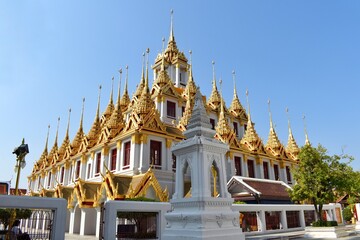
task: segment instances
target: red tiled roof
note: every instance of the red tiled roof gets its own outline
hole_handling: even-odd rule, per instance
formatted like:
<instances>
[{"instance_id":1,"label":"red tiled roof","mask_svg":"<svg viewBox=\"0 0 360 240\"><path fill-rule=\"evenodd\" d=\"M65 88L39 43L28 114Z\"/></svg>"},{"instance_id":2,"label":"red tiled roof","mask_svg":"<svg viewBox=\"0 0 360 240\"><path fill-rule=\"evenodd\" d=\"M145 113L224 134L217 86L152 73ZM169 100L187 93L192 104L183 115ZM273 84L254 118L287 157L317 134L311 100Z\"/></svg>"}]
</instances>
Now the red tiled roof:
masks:
<instances>
[{"instance_id":1,"label":"red tiled roof","mask_svg":"<svg viewBox=\"0 0 360 240\"><path fill-rule=\"evenodd\" d=\"M257 191L260 192L259 196L260 198L273 199L290 199L289 195L287 191L287 187L281 184L281 182L277 183L273 182L268 182L244 179L243 181L251 187Z\"/></svg>"}]
</instances>

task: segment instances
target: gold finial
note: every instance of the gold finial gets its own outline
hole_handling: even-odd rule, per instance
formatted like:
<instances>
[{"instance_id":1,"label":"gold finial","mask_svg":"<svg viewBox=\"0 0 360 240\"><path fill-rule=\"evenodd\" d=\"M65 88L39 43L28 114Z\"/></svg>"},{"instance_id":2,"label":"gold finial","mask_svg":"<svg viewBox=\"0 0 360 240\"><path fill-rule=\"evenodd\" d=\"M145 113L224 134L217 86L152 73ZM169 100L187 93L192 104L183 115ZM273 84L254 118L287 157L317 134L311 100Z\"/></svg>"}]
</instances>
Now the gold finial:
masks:
<instances>
[{"instance_id":1,"label":"gold finial","mask_svg":"<svg viewBox=\"0 0 360 240\"><path fill-rule=\"evenodd\" d=\"M163 37L162 40L162 54L164 52L165 48L165 37Z\"/></svg>"},{"instance_id":2,"label":"gold finial","mask_svg":"<svg viewBox=\"0 0 360 240\"><path fill-rule=\"evenodd\" d=\"M248 111L248 121L252 122L251 121L250 106L249 101L249 91L247 88L246 92L246 96Z\"/></svg>"},{"instance_id":3,"label":"gold finial","mask_svg":"<svg viewBox=\"0 0 360 240\"><path fill-rule=\"evenodd\" d=\"M119 79L118 89L118 93L117 104L120 104L120 96L121 86L122 72L122 68L120 68L119 71L120 76ZM126 66L126 69L128 69L128 66Z\"/></svg>"},{"instance_id":4,"label":"gold finial","mask_svg":"<svg viewBox=\"0 0 360 240\"><path fill-rule=\"evenodd\" d=\"M85 98L84 96L82 106L82 110L80 124L80 128L79 128L81 132L83 128L83 122L84 108Z\"/></svg>"},{"instance_id":5,"label":"gold finial","mask_svg":"<svg viewBox=\"0 0 360 240\"><path fill-rule=\"evenodd\" d=\"M270 103L270 99L268 99L268 107L270 122L270 128L273 128L272 114L271 111Z\"/></svg>"},{"instance_id":6,"label":"gold finial","mask_svg":"<svg viewBox=\"0 0 360 240\"><path fill-rule=\"evenodd\" d=\"M305 115L303 115L304 130L305 134L305 145L311 145L308 137L307 129Z\"/></svg>"},{"instance_id":7,"label":"gold finial","mask_svg":"<svg viewBox=\"0 0 360 240\"><path fill-rule=\"evenodd\" d=\"M103 86L99 85L99 89L98 102L96 116L97 121L99 119L100 111L100 106L101 92L102 87Z\"/></svg>"},{"instance_id":8,"label":"gold finial","mask_svg":"<svg viewBox=\"0 0 360 240\"><path fill-rule=\"evenodd\" d=\"M148 88L148 77L149 73L148 69L149 61L149 54L150 50L148 47L146 50L147 55L146 53L146 76L145 83L145 87Z\"/></svg>"},{"instance_id":9,"label":"gold finial","mask_svg":"<svg viewBox=\"0 0 360 240\"><path fill-rule=\"evenodd\" d=\"M112 105L113 101L113 94L114 80L114 76L112 76L112 84L110 98L110 102Z\"/></svg>"},{"instance_id":10,"label":"gold finial","mask_svg":"<svg viewBox=\"0 0 360 240\"><path fill-rule=\"evenodd\" d=\"M236 93L236 83L235 76L236 78L235 70L232 71L233 78L234 92L234 96L238 95Z\"/></svg>"},{"instance_id":11,"label":"gold finial","mask_svg":"<svg viewBox=\"0 0 360 240\"><path fill-rule=\"evenodd\" d=\"M288 120L288 125L289 135L291 132L291 127L290 123L289 110L287 106L286 109L285 108Z\"/></svg>"},{"instance_id":12,"label":"gold finial","mask_svg":"<svg viewBox=\"0 0 360 240\"><path fill-rule=\"evenodd\" d=\"M48 145L48 141L49 135L50 125L48 125L48 128L46 141L44 152L45 150L47 153Z\"/></svg>"},{"instance_id":13,"label":"gold finial","mask_svg":"<svg viewBox=\"0 0 360 240\"><path fill-rule=\"evenodd\" d=\"M71 108L69 108L69 109L68 113L69 111L68 116L68 122L67 127L65 139L66 137L66 139L69 138L69 132L70 122L71 112Z\"/></svg>"},{"instance_id":14,"label":"gold finial","mask_svg":"<svg viewBox=\"0 0 360 240\"><path fill-rule=\"evenodd\" d=\"M212 63L213 73L213 83L214 81L216 85L215 69L215 62L213 59Z\"/></svg>"},{"instance_id":15,"label":"gold finial","mask_svg":"<svg viewBox=\"0 0 360 240\"><path fill-rule=\"evenodd\" d=\"M192 65L192 50L189 50L190 58L190 65Z\"/></svg>"},{"instance_id":16,"label":"gold finial","mask_svg":"<svg viewBox=\"0 0 360 240\"><path fill-rule=\"evenodd\" d=\"M57 145L58 139L58 134L60 119L60 117L58 117L58 120L56 133L54 145Z\"/></svg>"},{"instance_id":17,"label":"gold finial","mask_svg":"<svg viewBox=\"0 0 360 240\"><path fill-rule=\"evenodd\" d=\"M171 18L170 33L169 42L174 41L173 25L173 12L174 12L172 8L170 14L171 12Z\"/></svg>"},{"instance_id":18,"label":"gold finial","mask_svg":"<svg viewBox=\"0 0 360 240\"><path fill-rule=\"evenodd\" d=\"M144 70L145 66L145 53L143 53L142 56L143 56L142 71L141 82L144 82L145 80Z\"/></svg>"}]
</instances>

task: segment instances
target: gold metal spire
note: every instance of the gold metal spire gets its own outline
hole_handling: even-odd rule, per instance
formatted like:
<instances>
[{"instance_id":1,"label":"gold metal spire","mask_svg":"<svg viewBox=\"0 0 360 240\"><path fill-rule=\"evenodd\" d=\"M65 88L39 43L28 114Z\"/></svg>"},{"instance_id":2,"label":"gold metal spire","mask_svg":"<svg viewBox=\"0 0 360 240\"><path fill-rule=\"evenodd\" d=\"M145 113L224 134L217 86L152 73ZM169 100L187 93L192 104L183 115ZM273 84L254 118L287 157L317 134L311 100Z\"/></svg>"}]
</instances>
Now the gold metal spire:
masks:
<instances>
[{"instance_id":1,"label":"gold metal spire","mask_svg":"<svg viewBox=\"0 0 360 240\"><path fill-rule=\"evenodd\" d=\"M242 125L246 123L247 121L247 116L245 110L241 104L237 94L236 83L235 76L235 72L233 69L232 73L233 77L234 91L233 99L229 109L230 113L236 118L240 119L240 121Z\"/></svg>"},{"instance_id":2,"label":"gold metal spire","mask_svg":"<svg viewBox=\"0 0 360 240\"><path fill-rule=\"evenodd\" d=\"M247 127L244 135L240 142L243 145L250 151L259 153L260 152L264 153L264 147L261 139L256 132L256 131L252 122L251 119L250 107L248 95L249 95L249 91L247 90L246 89L246 94L248 109L248 118Z\"/></svg>"},{"instance_id":3,"label":"gold metal spire","mask_svg":"<svg viewBox=\"0 0 360 240\"><path fill-rule=\"evenodd\" d=\"M70 144L69 131L70 125L71 109L72 108L69 108L68 115L68 121L66 133L65 137L58 151L58 161L61 161L64 155L67 148Z\"/></svg>"},{"instance_id":4,"label":"gold metal spire","mask_svg":"<svg viewBox=\"0 0 360 240\"><path fill-rule=\"evenodd\" d=\"M50 161L51 160L52 162L52 159L55 153L58 149L58 134L60 119L60 117L58 117L58 120L56 134L55 139L52 149L51 149L48 157Z\"/></svg>"},{"instance_id":5,"label":"gold metal spire","mask_svg":"<svg viewBox=\"0 0 360 240\"><path fill-rule=\"evenodd\" d=\"M165 37L163 37L162 40L162 54L164 52L165 48Z\"/></svg>"},{"instance_id":6,"label":"gold metal spire","mask_svg":"<svg viewBox=\"0 0 360 240\"><path fill-rule=\"evenodd\" d=\"M183 114L179 122L178 128L181 130L185 131L186 129L187 124L188 124L191 117L193 106L194 104L193 97L187 97L185 109ZM189 96L191 96L190 87L188 87L183 91L187 91L186 95Z\"/></svg>"},{"instance_id":7,"label":"gold metal spire","mask_svg":"<svg viewBox=\"0 0 360 240\"><path fill-rule=\"evenodd\" d=\"M305 145L311 145L311 144L308 137L307 129L305 115L303 115L303 122L304 126L305 138Z\"/></svg>"},{"instance_id":8,"label":"gold metal spire","mask_svg":"<svg viewBox=\"0 0 360 240\"><path fill-rule=\"evenodd\" d=\"M48 141L49 135L50 125L48 125L48 128L46 142L44 152L48 152Z\"/></svg>"},{"instance_id":9,"label":"gold metal spire","mask_svg":"<svg viewBox=\"0 0 360 240\"><path fill-rule=\"evenodd\" d=\"M101 92L102 87L100 84L99 88L99 92L97 109L96 116L93 124L89 132L87 137L88 139L88 146L86 147L90 148L94 146L97 142L99 136L101 132L101 127L99 119L100 106Z\"/></svg>"},{"instance_id":10,"label":"gold metal spire","mask_svg":"<svg viewBox=\"0 0 360 240\"><path fill-rule=\"evenodd\" d=\"M139 99L139 98L142 93L144 86L145 79L144 75L145 61L145 53L143 53L143 57L142 72L140 84L138 86L134 96L136 101L137 100Z\"/></svg>"},{"instance_id":11,"label":"gold metal spire","mask_svg":"<svg viewBox=\"0 0 360 240\"><path fill-rule=\"evenodd\" d=\"M121 109L124 111L126 111L130 103L130 98L128 92L128 65L126 65L126 74L125 85L123 95L120 101ZM120 69L119 72L120 76L120 80L119 80L121 83L122 73L122 69Z\"/></svg>"},{"instance_id":12,"label":"gold metal spire","mask_svg":"<svg viewBox=\"0 0 360 240\"><path fill-rule=\"evenodd\" d=\"M71 144L71 155L75 155L78 151L82 140L83 140L84 135L83 128L83 120L84 110L85 98L83 98L82 109L80 124L79 128Z\"/></svg>"},{"instance_id":13,"label":"gold metal spire","mask_svg":"<svg viewBox=\"0 0 360 240\"><path fill-rule=\"evenodd\" d=\"M270 129L267 142L265 146L265 147L271 155L278 157L285 157L284 150L284 148L279 139L275 131L273 124L272 115L270 105L270 100L268 100L268 106L270 122Z\"/></svg>"},{"instance_id":14,"label":"gold metal spire","mask_svg":"<svg viewBox=\"0 0 360 240\"><path fill-rule=\"evenodd\" d=\"M114 79L114 77L112 77L112 84L110 96L110 99L106 109L102 115L101 120L101 124L102 126L107 122L111 115L114 109L113 98Z\"/></svg>"},{"instance_id":15,"label":"gold metal spire","mask_svg":"<svg viewBox=\"0 0 360 240\"><path fill-rule=\"evenodd\" d=\"M174 36L173 27L173 12L174 12L172 8L171 10L171 17L170 32L169 40L168 42L174 41L175 40Z\"/></svg>"},{"instance_id":16,"label":"gold metal spire","mask_svg":"<svg viewBox=\"0 0 360 240\"><path fill-rule=\"evenodd\" d=\"M213 73L212 87L212 91L208 101L207 104L211 109L217 111L221 102L221 98L219 93L217 89L216 83L215 66L215 61L212 61Z\"/></svg>"},{"instance_id":17,"label":"gold metal spire","mask_svg":"<svg viewBox=\"0 0 360 240\"><path fill-rule=\"evenodd\" d=\"M187 83L184 91L182 95L185 99L191 98L195 96L197 89L196 85L193 78L192 65L192 52L191 50L189 51L190 57L190 62L188 71L189 75Z\"/></svg>"},{"instance_id":18,"label":"gold metal spire","mask_svg":"<svg viewBox=\"0 0 360 240\"><path fill-rule=\"evenodd\" d=\"M290 123L289 110L290 109L286 108L286 112L288 120L288 129L289 133L287 146L286 147L286 151L290 157L294 160L298 160L298 155L300 151L300 150L293 136Z\"/></svg>"},{"instance_id":19,"label":"gold metal spire","mask_svg":"<svg viewBox=\"0 0 360 240\"><path fill-rule=\"evenodd\" d=\"M48 141L49 135L50 125L48 125L47 135L44 149L42 155L40 157L39 161L38 161L42 167L43 168L47 167L48 163L47 161L48 153Z\"/></svg>"}]
</instances>

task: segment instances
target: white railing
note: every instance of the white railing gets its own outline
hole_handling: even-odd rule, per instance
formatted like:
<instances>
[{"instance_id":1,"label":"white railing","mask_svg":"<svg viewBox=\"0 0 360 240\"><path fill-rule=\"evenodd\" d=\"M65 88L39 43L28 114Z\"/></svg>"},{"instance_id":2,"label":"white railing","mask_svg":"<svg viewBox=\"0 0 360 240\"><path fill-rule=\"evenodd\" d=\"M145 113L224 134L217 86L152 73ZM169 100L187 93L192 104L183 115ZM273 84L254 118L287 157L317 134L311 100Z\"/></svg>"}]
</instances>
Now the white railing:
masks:
<instances>
[{"instance_id":1,"label":"white railing","mask_svg":"<svg viewBox=\"0 0 360 240\"><path fill-rule=\"evenodd\" d=\"M67 202L65 199L51 198L34 197L24 196L0 195L0 208L11 208L34 209L45 209L52 210L53 214L53 218L51 235L51 239L64 240L65 236L65 227L67 207Z\"/></svg>"}]
</instances>

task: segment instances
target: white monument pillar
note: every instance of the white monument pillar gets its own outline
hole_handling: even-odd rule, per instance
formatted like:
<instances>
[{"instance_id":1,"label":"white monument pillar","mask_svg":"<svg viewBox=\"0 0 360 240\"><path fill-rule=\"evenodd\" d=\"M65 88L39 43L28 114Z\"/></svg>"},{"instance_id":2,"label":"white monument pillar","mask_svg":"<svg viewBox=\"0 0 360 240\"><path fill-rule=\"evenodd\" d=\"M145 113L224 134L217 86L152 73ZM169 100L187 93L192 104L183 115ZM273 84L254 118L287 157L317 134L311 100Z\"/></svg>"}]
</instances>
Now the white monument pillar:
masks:
<instances>
[{"instance_id":1,"label":"white monument pillar","mask_svg":"<svg viewBox=\"0 0 360 240\"><path fill-rule=\"evenodd\" d=\"M183 239L181 240L200 239L212 239L217 240L244 239L244 235L239 225L239 212L234 212L231 208L233 201L227 189L226 181L225 154L230 149L228 145L214 139L215 131L211 129L210 121L205 109L199 88L196 94L193 112L185 133L186 139L172 147L172 151L177 156L176 171L176 188L171 203L174 211L165 214L167 225L162 237L162 239L168 240ZM185 180L184 176L188 171L191 175L191 189L185 189Z\"/></svg>"}]
</instances>

